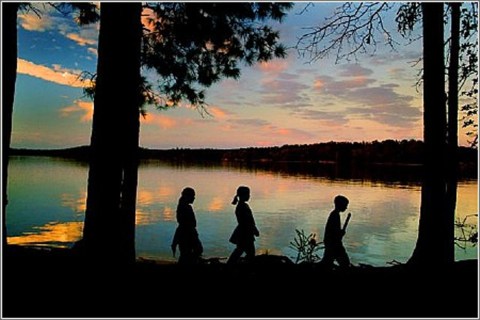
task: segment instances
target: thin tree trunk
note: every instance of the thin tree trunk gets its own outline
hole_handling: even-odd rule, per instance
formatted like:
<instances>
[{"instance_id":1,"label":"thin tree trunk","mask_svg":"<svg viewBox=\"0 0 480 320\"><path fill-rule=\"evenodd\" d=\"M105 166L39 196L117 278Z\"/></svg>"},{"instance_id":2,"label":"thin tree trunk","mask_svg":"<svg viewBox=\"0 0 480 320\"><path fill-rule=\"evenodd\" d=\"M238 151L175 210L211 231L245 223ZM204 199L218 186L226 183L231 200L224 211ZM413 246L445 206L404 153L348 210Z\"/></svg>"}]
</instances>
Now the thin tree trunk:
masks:
<instances>
[{"instance_id":1,"label":"thin tree trunk","mask_svg":"<svg viewBox=\"0 0 480 320\"><path fill-rule=\"evenodd\" d=\"M2 241L4 248L7 244L6 210L8 202L7 194L8 180L8 167L11 141L12 123L13 107L14 101L17 66L17 15L19 4L14 3L4 2L2 10L2 32L3 42L2 53L3 57L2 70L2 84L3 88L2 93L2 157L3 162L2 167L3 172L2 179Z\"/></svg>"},{"instance_id":2,"label":"thin tree trunk","mask_svg":"<svg viewBox=\"0 0 480 320\"><path fill-rule=\"evenodd\" d=\"M446 168L445 164L446 138L446 105L444 73L443 4L422 2L423 20L424 90L423 94L424 112L424 142L425 146L424 163L424 175L421 196L421 202L419 228L416 246L409 263L425 265L436 264L445 265L451 262L450 247L454 239L450 239L449 226L454 221L450 221L446 211Z\"/></svg>"},{"instance_id":3,"label":"thin tree trunk","mask_svg":"<svg viewBox=\"0 0 480 320\"><path fill-rule=\"evenodd\" d=\"M90 168L88 182L87 207L85 221L83 242L87 253L102 261L117 262L132 262L135 258L135 212L137 181L137 153L139 137L139 101L140 79L141 3L101 3L101 13L99 41L96 89L94 101L94 112L92 128Z\"/></svg>"},{"instance_id":4,"label":"thin tree trunk","mask_svg":"<svg viewBox=\"0 0 480 320\"><path fill-rule=\"evenodd\" d=\"M451 247L448 253L449 259L453 261L455 259L454 248L454 229L455 215L457 196L458 172L458 158L457 154L458 146L458 79L459 57L460 18L460 9L461 3L450 3L451 11L451 35L450 58L448 77L448 154L448 171L447 184L447 207L449 218L452 222L448 229L452 243Z\"/></svg>"}]
</instances>

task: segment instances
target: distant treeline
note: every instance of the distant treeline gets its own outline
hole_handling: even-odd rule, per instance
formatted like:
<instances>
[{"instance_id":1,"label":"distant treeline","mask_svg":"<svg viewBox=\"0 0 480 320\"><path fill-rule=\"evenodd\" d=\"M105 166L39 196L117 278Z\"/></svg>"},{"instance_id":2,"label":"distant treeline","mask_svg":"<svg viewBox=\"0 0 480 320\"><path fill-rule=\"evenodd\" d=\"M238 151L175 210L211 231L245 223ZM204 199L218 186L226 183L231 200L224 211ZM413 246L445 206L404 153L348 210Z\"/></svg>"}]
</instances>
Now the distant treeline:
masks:
<instances>
[{"instance_id":1,"label":"distant treeline","mask_svg":"<svg viewBox=\"0 0 480 320\"><path fill-rule=\"evenodd\" d=\"M351 165L383 164L402 165L422 164L423 160L424 146L422 141L414 140L387 140L383 141L363 142L333 142L296 145L288 145L272 147L255 147L232 149L212 149L208 148L202 149L177 148L171 149L154 149L140 148L139 153L141 159L158 159L172 161L199 162L241 162L245 163L256 162L286 162L335 163L342 166ZM80 160L88 160L89 149L88 145L74 148L50 150L16 149L11 150L11 155L51 156L73 158ZM476 166L478 158L478 150L467 147L459 147L458 152L459 161L462 166Z\"/></svg>"}]
</instances>

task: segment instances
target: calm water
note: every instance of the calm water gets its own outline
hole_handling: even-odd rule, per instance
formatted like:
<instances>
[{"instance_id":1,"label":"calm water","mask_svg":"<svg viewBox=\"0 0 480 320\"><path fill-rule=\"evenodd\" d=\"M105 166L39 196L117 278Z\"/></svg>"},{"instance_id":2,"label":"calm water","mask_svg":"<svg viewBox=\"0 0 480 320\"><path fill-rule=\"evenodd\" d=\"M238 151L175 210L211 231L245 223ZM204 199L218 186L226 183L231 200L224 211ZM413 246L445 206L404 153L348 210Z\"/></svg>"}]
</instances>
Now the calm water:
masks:
<instances>
[{"instance_id":1,"label":"calm water","mask_svg":"<svg viewBox=\"0 0 480 320\"><path fill-rule=\"evenodd\" d=\"M257 253L284 254L294 259L296 251L289 247L296 234L295 229L302 230L307 234L314 233L320 241L327 216L333 207L332 200L336 194L343 194L350 199L349 211L352 216L344 242L353 263L365 263L377 266L383 266L392 261L406 262L413 251L416 242L420 199L420 186L416 184L382 183L377 181L339 180L308 176L295 176L281 173L217 166L175 166L158 161L150 161L140 165L136 223L136 248L138 257L173 260L170 249L170 242L176 226L175 211L180 191L186 186L194 187L197 194L194 206L198 224L198 229L207 257L227 257L235 247L227 241L236 224L233 207L230 203L239 185L250 185L252 194L250 202L260 233L256 243ZM78 162L46 157L13 157L10 162L7 216L8 239L9 243L68 247L81 238L84 219L88 166ZM457 217L462 219L478 212L477 180L460 182L458 190ZM478 258L477 247L458 248L456 252L456 260ZM470 217L467 222L477 224L477 217Z\"/></svg>"}]
</instances>

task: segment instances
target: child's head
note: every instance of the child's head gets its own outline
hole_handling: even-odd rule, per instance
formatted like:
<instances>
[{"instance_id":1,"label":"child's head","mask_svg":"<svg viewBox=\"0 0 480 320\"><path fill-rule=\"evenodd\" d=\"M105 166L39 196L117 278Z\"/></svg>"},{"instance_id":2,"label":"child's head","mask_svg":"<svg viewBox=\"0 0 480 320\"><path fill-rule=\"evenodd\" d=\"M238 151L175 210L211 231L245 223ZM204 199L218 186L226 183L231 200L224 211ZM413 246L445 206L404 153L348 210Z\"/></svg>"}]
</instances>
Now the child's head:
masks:
<instances>
[{"instance_id":1,"label":"child's head","mask_svg":"<svg viewBox=\"0 0 480 320\"><path fill-rule=\"evenodd\" d=\"M195 192L193 188L189 187L185 187L182 191L180 200L183 201L185 201L187 203L193 203L193 202L195 198Z\"/></svg>"},{"instance_id":2,"label":"child's head","mask_svg":"<svg viewBox=\"0 0 480 320\"><path fill-rule=\"evenodd\" d=\"M335 209L336 209L342 212L346 210L348 206L349 202L349 201L345 196L341 195L337 195L334 199L334 201Z\"/></svg>"},{"instance_id":3,"label":"child's head","mask_svg":"<svg viewBox=\"0 0 480 320\"><path fill-rule=\"evenodd\" d=\"M249 200L250 196L250 191L249 187L245 186L241 186L239 187L238 188L236 194L232 202L233 205L235 205L239 202L237 201L241 201L245 202Z\"/></svg>"}]
</instances>

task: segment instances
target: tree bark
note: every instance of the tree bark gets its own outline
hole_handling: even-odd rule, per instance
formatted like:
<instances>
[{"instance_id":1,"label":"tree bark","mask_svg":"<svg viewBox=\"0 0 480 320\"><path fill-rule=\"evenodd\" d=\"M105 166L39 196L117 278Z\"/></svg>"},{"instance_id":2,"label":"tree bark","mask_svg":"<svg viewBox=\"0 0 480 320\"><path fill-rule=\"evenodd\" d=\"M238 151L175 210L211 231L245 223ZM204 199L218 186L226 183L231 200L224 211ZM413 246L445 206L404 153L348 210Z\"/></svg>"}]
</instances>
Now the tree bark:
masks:
<instances>
[{"instance_id":1,"label":"tree bark","mask_svg":"<svg viewBox=\"0 0 480 320\"><path fill-rule=\"evenodd\" d=\"M137 184L137 153L139 141L140 73L141 21L141 3L102 3L100 10L101 15L100 24L96 86L94 101L94 111L92 127L90 164L88 181L87 204L83 238L84 251L98 261L119 262L132 262L135 258L135 211Z\"/></svg>"},{"instance_id":2,"label":"tree bark","mask_svg":"<svg viewBox=\"0 0 480 320\"><path fill-rule=\"evenodd\" d=\"M453 262L451 252L453 245L453 239L449 231L450 227L453 223L450 219L446 205L446 107L444 61L444 47L443 4L422 2L423 16L423 31L424 91L423 95L424 111L424 142L425 146L424 163L424 174L422 188L419 227L417 243L409 263L425 265L439 265L444 266Z\"/></svg>"},{"instance_id":3,"label":"tree bark","mask_svg":"<svg viewBox=\"0 0 480 320\"><path fill-rule=\"evenodd\" d=\"M6 210L8 202L7 194L8 180L8 167L11 141L13 108L14 102L17 65L17 14L20 3L14 3L4 2L2 10L2 32L3 42L2 53L3 57L2 70L2 84L3 88L2 93L2 159L2 168L3 172L2 179L2 241L4 248L7 244Z\"/></svg>"},{"instance_id":4,"label":"tree bark","mask_svg":"<svg viewBox=\"0 0 480 320\"><path fill-rule=\"evenodd\" d=\"M448 76L448 151L447 202L448 218L452 223L448 227L449 238L455 239L455 216L457 196L458 174L458 157L457 153L458 147L458 97L459 93L458 86L459 53L460 23L460 9L461 3L450 3L451 11L451 35L450 58ZM455 260L454 248L453 244L447 253L451 256L451 260Z\"/></svg>"}]
</instances>

